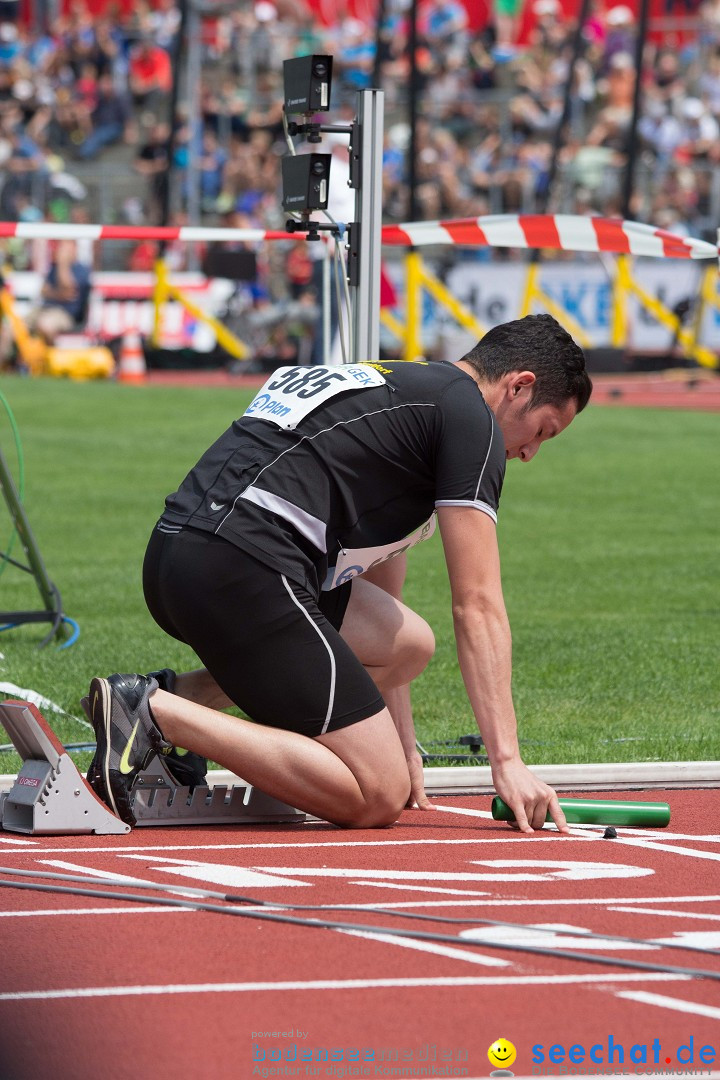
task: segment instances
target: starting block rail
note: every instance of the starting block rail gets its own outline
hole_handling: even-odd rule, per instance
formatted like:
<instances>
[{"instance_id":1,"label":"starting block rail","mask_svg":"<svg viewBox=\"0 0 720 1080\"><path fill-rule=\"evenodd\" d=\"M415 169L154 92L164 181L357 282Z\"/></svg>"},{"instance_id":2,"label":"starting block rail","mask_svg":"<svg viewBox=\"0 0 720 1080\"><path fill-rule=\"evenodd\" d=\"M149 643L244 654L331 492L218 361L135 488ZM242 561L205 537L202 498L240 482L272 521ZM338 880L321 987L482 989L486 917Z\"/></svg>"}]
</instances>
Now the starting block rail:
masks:
<instances>
[{"instance_id":1,"label":"starting block rail","mask_svg":"<svg viewBox=\"0 0 720 1080\"><path fill-rule=\"evenodd\" d=\"M132 828L115 815L97 796L68 754L36 706L21 700L0 702L0 721L24 763L11 789L0 793L0 823L3 830L31 835L128 834ZM132 794L137 826L287 823L305 821L306 815L245 783L223 786L189 788L178 784L160 759L156 758L136 779Z\"/></svg>"}]
</instances>

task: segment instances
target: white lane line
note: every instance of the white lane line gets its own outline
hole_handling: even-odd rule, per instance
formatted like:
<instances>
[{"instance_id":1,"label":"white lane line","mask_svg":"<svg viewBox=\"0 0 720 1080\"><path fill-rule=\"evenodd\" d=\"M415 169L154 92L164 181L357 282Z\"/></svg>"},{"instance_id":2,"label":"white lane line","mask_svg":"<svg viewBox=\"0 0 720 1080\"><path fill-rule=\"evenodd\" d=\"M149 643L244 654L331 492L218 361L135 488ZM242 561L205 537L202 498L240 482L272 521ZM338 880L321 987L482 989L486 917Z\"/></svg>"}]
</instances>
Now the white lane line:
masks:
<instances>
[{"instance_id":1,"label":"white lane line","mask_svg":"<svg viewBox=\"0 0 720 1080\"><path fill-rule=\"evenodd\" d=\"M120 853L120 858L138 859L142 862L161 863L159 862L179 863L183 865L168 867L155 865L146 868L149 870L201 880L235 889L251 889L273 887L309 887L308 883L274 875L250 868L212 863L202 863L196 860L184 860L156 857L151 860L135 855L124 856ZM37 860L76 871L85 869L71 863L58 860ZM158 883L149 879L137 879L157 885ZM181 892L181 887L167 886L175 891ZM117 875L101 872L101 876L112 877ZM133 879L127 879L128 884ZM161 887L166 883L159 883Z\"/></svg>"},{"instance_id":2,"label":"white lane line","mask_svg":"<svg viewBox=\"0 0 720 1080\"><path fill-rule=\"evenodd\" d=\"M0 836L0 843L22 846L29 845L37 845L37 841L20 838L13 838Z\"/></svg>"},{"instance_id":3,"label":"white lane line","mask_svg":"<svg viewBox=\"0 0 720 1080\"><path fill-rule=\"evenodd\" d=\"M720 852L696 850L670 843L660 843L639 838L627 838L619 834L614 842L625 846L641 848L645 850L651 850L674 853L694 858L720 862Z\"/></svg>"},{"instance_id":4,"label":"white lane line","mask_svg":"<svg viewBox=\"0 0 720 1080\"><path fill-rule=\"evenodd\" d=\"M437 894L463 896L470 897L487 896L491 895L487 891L456 889L428 885L428 886L405 884L396 884L388 882L368 881L357 880L350 883L354 885L374 887L407 892L412 891ZM426 906L421 903L409 902L405 905L401 904L386 904L378 900L375 905L359 905L363 906L380 906L384 907L401 906ZM435 906L433 902L428 902L428 906ZM453 902L453 906L463 901ZM501 903L502 901L492 901Z\"/></svg>"},{"instance_id":5,"label":"white lane line","mask_svg":"<svg viewBox=\"0 0 720 1080\"><path fill-rule=\"evenodd\" d=\"M710 843L720 843L720 835L716 834L702 835L669 833L662 830L644 830L639 838L633 829L630 833L618 832L618 837L624 837L641 840L649 839L686 840ZM605 825L585 824L577 823L570 827L571 835L582 839L597 838L596 833L601 835L605 828ZM474 809L434 804L437 811L487 819L492 819L492 812ZM514 834L512 830L508 829L511 834L507 839L524 839L529 841L536 838L548 839L557 838L558 831L555 825L551 823L547 823L543 830L539 830L532 838L529 834L520 837ZM504 842L505 838L501 840L488 840L485 842ZM504 824L498 820L498 825Z\"/></svg>"},{"instance_id":6,"label":"white lane line","mask_svg":"<svg viewBox=\"0 0 720 1080\"><path fill-rule=\"evenodd\" d=\"M529 899L507 899L498 894L494 899L484 900L452 901L413 901L360 905L360 907L375 907L380 906L390 908L421 907L487 907L532 906L536 908L540 906L552 907L569 905L573 906L588 905L604 906L613 904L674 903L720 902L720 895L706 895L673 897L609 898L585 898L545 899L541 901L536 897ZM374 887L412 889L409 885L395 886L376 882L367 881L353 883Z\"/></svg>"},{"instance_id":7,"label":"white lane line","mask_svg":"<svg viewBox=\"0 0 720 1080\"><path fill-rule=\"evenodd\" d=\"M692 977L670 973L632 973L601 976L594 973L585 975L489 976L471 976L424 978L387 978L369 979L180 984L161 984L68 988L49 990L35 990L0 993L0 1001L53 1000L69 998L113 997L176 994L282 992L290 991L347 990L382 988L480 987L570 985L633 982L688 981Z\"/></svg>"},{"instance_id":8,"label":"white lane line","mask_svg":"<svg viewBox=\"0 0 720 1080\"><path fill-rule=\"evenodd\" d=\"M104 915L108 914L119 915L142 913L167 914L174 912L186 912L195 911L194 908L177 907L173 908L140 906L91 908L47 909L8 911L0 911L0 917L31 917Z\"/></svg>"},{"instance_id":9,"label":"white lane line","mask_svg":"<svg viewBox=\"0 0 720 1080\"><path fill-rule=\"evenodd\" d=\"M373 848L419 846L448 846L482 844L493 842L510 843L532 842L538 837L516 836L508 831L508 836L500 839L494 838L488 840L478 836L448 839L438 839L382 840L376 839L364 841L298 841L283 843L186 844L177 844L139 845L96 847L68 847L34 848L30 854L87 854L90 850L94 853L110 853L114 854L135 852L144 853L177 851L184 852L199 851L203 853L217 851L292 849L292 850L365 847Z\"/></svg>"},{"instance_id":10,"label":"white lane line","mask_svg":"<svg viewBox=\"0 0 720 1080\"><path fill-rule=\"evenodd\" d=\"M689 920L694 919L708 921L720 921L720 915L708 913L688 912L677 911L666 909L659 909L648 907L628 907L619 906L615 907L609 907L608 911L628 913L648 914L675 917Z\"/></svg>"},{"instance_id":11,"label":"white lane line","mask_svg":"<svg viewBox=\"0 0 720 1080\"><path fill-rule=\"evenodd\" d=\"M33 848L30 854L86 854L90 849L95 853L137 852L142 853L178 851L184 852L203 851L257 850L347 848L360 847L379 848L385 847L481 845L495 843L516 844L559 839L555 827L531 835L517 834L509 828L503 837L468 836L463 838L441 839L436 838L352 841L306 840L278 843L187 844L130 845L126 846L70 847ZM578 834L563 838L563 844L575 840L601 839L598 826L577 827L573 825ZM645 840L631 836L625 837L620 832L617 839L627 843L643 844ZM711 842L718 838L701 836L686 839ZM40 841L18 840L13 843L27 845L35 845ZM659 839L673 840L673 834L658 834ZM660 844L658 850L673 850L669 846ZM682 853L695 854L684 847ZM472 814L486 814L475 810ZM720 858L720 854L709 857ZM450 808L442 808L447 812ZM685 839L684 835L677 838Z\"/></svg>"},{"instance_id":12,"label":"white lane line","mask_svg":"<svg viewBox=\"0 0 720 1080\"><path fill-rule=\"evenodd\" d=\"M512 962L492 956L487 956L478 952L473 953L462 949L423 941L398 938L392 935L358 930L347 931L339 930L337 932L345 935L378 941L385 944L408 948L418 951L489 967L503 967L512 966Z\"/></svg>"},{"instance_id":13,"label":"white lane line","mask_svg":"<svg viewBox=\"0 0 720 1080\"><path fill-rule=\"evenodd\" d=\"M698 1016L720 1019L720 1008L712 1006L643 991L619 991L614 995L620 998L631 1000L647 1005L652 1005Z\"/></svg>"},{"instance_id":14,"label":"white lane line","mask_svg":"<svg viewBox=\"0 0 720 1080\"><path fill-rule=\"evenodd\" d=\"M618 838L643 844L647 840L680 840L710 843L720 843L720 835L714 834L706 835L678 834L657 830L643 830L641 837L633 830L628 833L618 830ZM517 836L511 829L507 831L513 834L508 837L489 839L484 842L503 842L507 839L521 840L556 839L559 832L554 824L548 822L543 829L538 831L532 837L528 834ZM573 824L570 828L571 837L575 839L601 839L605 826L592 824ZM435 809L442 812L493 819L490 811L435 805ZM719 855L709 857L720 858ZM661 849L666 850L666 844ZM686 853L684 848L681 853ZM498 821L498 825L504 824Z\"/></svg>"}]
</instances>

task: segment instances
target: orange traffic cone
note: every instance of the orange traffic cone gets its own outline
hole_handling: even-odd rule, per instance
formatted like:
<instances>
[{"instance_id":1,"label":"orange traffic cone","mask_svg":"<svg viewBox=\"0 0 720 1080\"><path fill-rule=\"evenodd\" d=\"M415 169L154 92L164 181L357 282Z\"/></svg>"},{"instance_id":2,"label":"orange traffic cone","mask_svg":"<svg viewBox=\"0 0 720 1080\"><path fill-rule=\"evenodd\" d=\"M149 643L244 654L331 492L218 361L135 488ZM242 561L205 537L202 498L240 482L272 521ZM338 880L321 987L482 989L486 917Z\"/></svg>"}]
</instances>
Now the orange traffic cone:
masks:
<instances>
[{"instance_id":1,"label":"orange traffic cone","mask_svg":"<svg viewBox=\"0 0 720 1080\"><path fill-rule=\"evenodd\" d=\"M124 333L119 359L117 377L118 381L130 383L141 383L146 381L146 364L140 335L137 331L131 330Z\"/></svg>"}]
</instances>

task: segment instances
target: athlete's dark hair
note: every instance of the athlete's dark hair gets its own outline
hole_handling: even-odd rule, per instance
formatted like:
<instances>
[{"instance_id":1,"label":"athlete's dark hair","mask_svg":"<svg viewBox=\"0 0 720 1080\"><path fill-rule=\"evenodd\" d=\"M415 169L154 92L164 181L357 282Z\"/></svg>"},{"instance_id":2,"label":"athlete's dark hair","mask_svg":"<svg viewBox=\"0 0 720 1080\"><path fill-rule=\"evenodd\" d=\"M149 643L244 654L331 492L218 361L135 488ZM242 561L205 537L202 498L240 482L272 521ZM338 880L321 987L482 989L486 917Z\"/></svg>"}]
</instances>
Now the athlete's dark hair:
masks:
<instances>
[{"instance_id":1,"label":"athlete's dark hair","mask_svg":"<svg viewBox=\"0 0 720 1080\"><path fill-rule=\"evenodd\" d=\"M518 371L532 371L537 377L527 409L535 409L547 403L561 408L570 399L576 400L578 413L586 406L592 391L592 384L585 367L585 358L582 350L562 326L549 314L528 316L494 327L461 359L473 367L477 374L485 381L495 383L508 373Z\"/></svg>"}]
</instances>

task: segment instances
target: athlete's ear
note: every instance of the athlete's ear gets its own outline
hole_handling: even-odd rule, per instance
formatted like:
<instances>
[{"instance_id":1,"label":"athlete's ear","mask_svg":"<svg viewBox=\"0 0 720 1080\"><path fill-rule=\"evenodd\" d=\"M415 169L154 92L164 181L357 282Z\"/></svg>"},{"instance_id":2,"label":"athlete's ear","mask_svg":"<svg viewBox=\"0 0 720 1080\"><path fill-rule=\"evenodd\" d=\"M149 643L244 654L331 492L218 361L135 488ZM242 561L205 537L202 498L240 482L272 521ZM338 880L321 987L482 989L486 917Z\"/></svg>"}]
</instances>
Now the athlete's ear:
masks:
<instances>
[{"instance_id":1,"label":"athlete's ear","mask_svg":"<svg viewBox=\"0 0 720 1080\"><path fill-rule=\"evenodd\" d=\"M511 372L508 377L506 391L510 399L515 399L519 396L526 395L531 392L536 380L536 375L530 371L521 371L517 372Z\"/></svg>"}]
</instances>

